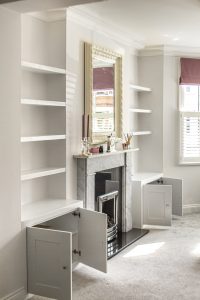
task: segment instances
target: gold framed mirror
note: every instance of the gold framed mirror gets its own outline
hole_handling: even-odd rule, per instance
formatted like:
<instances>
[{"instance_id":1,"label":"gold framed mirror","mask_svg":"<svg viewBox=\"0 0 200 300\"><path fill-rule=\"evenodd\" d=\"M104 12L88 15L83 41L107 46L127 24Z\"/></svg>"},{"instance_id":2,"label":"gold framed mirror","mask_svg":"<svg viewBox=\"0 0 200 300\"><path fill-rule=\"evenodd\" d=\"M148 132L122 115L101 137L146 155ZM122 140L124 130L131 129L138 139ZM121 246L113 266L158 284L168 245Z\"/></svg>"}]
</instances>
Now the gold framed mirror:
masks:
<instances>
[{"instance_id":1,"label":"gold framed mirror","mask_svg":"<svg viewBox=\"0 0 200 300\"><path fill-rule=\"evenodd\" d=\"M107 138L111 134L118 138L122 138L122 56L119 54L108 49L87 43L83 46L85 47L85 115L89 117L89 137L92 144L99 144L105 142Z\"/></svg>"}]
</instances>

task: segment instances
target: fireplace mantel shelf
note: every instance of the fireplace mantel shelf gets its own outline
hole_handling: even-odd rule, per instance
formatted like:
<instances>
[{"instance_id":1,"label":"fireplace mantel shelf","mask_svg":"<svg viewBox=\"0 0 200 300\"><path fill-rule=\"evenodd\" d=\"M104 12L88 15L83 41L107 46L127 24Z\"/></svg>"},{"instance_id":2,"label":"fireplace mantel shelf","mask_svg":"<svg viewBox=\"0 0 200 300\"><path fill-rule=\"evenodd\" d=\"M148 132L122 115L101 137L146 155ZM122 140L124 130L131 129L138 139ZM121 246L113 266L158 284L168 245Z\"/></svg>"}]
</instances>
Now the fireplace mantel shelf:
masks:
<instances>
[{"instance_id":1,"label":"fireplace mantel shelf","mask_svg":"<svg viewBox=\"0 0 200 300\"><path fill-rule=\"evenodd\" d=\"M93 154L92 154L88 156L80 155L81 154L77 155L73 155L74 158L79 159L90 159L102 157L106 156L110 156L120 154L126 153L130 152L139 151L139 148L134 148L130 149L118 151L106 152L103 153Z\"/></svg>"}]
</instances>

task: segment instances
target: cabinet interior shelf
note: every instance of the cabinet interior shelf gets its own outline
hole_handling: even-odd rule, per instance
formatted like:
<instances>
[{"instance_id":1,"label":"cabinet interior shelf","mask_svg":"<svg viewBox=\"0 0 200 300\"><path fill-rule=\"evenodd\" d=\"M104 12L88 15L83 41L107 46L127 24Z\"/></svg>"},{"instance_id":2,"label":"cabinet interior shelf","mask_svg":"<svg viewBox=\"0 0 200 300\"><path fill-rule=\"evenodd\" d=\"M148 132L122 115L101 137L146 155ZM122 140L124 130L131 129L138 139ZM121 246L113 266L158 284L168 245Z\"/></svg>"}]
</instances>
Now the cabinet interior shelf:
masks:
<instances>
[{"instance_id":1,"label":"cabinet interior shelf","mask_svg":"<svg viewBox=\"0 0 200 300\"><path fill-rule=\"evenodd\" d=\"M147 114L152 113L152 110L144 109L130 108L130 110L129 108L130 112L139 113L146 113Z\"/></svg>"},{"instance_id":2,"label":"cabinet interior shelf","mask_svg":"<svg viewBox=\"0 0 200 300\"><path fill-rule=\"evenodd\" d=\"M21 181L28 180L36 178L58 174L66 172L66 168L40 168L42 169L30 170L22 171L21 176Z\"/></svg>"},{"instance_id":3,"label":"cabinet interior shelf","mask_svg":"<svg viewBox=\"0 0 200 300\"><path fill-rule=\"evenodd\" d=\"M51 74L66 74L66 70L61 68L58 68L50 66L38 64L30 62L24 61L22 61L21 64L23 70L25 70L38 73Z\"/></svg>"},{"instance_id":4,"label":"cabinet interior shelf","mask_svg":"<svg viewBox=\"0 0 200 300\"><path fill-rule=\"evenodd\" d=\"M45 106L62 107L66 107L66 103L63 101L51 101L43 100L27 99L21 99L21 104L28 105Z\"/></svg>"},{"instance_id":5,"label":"cabinet interior shelf","mask_svg":"<svg viewBox=\"0 0 200 300\"><path fill-rule=\"evenodd\" d=\"M150 131L134 131L136 132L132 132L133 136L145 135L149 135L153 133Z\"/></svg>"},{"instance_id":6,"label":"cabinet interior shelf","mask_svg":"<svg viewBox=\"0 0 200 300\"><path fill-rule=\"evenodd\" d=\"M54 140L59 140L66 139L66 135L62 134L64 135L51 135L37 136L33 136L21 137L21 141L22 143L27 142L45 141Z\"/></svg>"},{"instance_id":7,"label":"cabinet interior shelf","mask_svg":"<svg viewBox=\"0 0 200 300\"><path fill-rule=\"evenodd\" d=\"M130 84L130 88L134 89L135 91L142 92L142 91L146 92L150 92L152 90L150 88L137 85Z\"/></svg>"}]
</instances>

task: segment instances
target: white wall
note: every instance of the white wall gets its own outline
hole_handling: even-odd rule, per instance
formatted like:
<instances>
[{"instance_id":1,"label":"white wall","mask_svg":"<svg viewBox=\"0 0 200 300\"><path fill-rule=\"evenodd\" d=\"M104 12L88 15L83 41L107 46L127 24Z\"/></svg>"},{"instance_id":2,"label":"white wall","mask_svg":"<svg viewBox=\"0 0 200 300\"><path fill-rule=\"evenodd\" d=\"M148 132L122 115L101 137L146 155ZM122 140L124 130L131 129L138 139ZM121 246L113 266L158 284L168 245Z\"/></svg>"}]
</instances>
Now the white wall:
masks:
<instances>
[{"instance_id":1,"label":"white wall","mask_svg":"<svg viewBox=\"0 0 200 300\"><path fill-rule=\"evenodd\" d=\"M83 21L82 19L78 20L72 13L73 9L68 9L67 34L67 69L68 75L67 86L67 104L68 116L67 121L70 137L67 143L68 150L67 153L68 158L67 159L69 168L67 175L67 197L76 197L76 163L71 155L80 153L80 148L82 121L82 115L84 111L84 42L87 42L108 48L123 55L123 122L124 132L129 132L129 115L128 108L130 105L130 101L131 95L129 87L129 82L135 79L135 75L137 72L137 65L131 49L129 47L122 44L118 41L112 40L112 36L107 36L93 26L94 30L87 26L87 20Z\"/></svg>"},{"instance_id":2,"label":"white wall","mask_svg":"<svg viewBox=\"0 0 200 300\"><path fill-rule=\"evenodd\" d=\"M138 122L138 130L152 131L151 135L140 136L138 142L140 150L139 153L139 171L148 172L162 172L163 168L163 62L163 56L159 55L155 56L142 56L138 58L138 73L139 81L140 85L151 88L153 92L148 92L140 93L140 107L152 110L152 114L140 114Z\"/></svg>"},{"instance_id":3,"label":"white wall","mask_svg":"<svg viewBox=\"0 0 200 300\"><path fill-rule=\"evenodd\" d=\"M20 199L20 110L20 66L21 62L20 55L20 15L9 11L1 7L0 12L0 100L1 105L0 112L0 170L1 168L0 177L0 298L18 289L25 287L26 282L25 279L25 234L21 232Z\"/></svg>"}]
</instances>

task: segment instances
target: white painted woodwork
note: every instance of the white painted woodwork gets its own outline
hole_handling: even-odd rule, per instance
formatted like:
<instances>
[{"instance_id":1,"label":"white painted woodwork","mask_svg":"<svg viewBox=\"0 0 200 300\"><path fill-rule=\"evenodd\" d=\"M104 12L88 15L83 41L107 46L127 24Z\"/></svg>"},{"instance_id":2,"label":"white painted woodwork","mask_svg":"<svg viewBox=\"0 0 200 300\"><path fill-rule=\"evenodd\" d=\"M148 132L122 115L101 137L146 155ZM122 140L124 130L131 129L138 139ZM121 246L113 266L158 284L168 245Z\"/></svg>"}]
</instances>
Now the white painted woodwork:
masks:
<instances>
[{"instance_id":1,"label":"white painted woodwork","mask_svg":"<svg viewBox=\"0 0 200 300\"><path fill-rule=\"evenodd\" d=\"M167 226L171 226L172 212L172 186L170 185L158 184L146 184L143 188L143 201L144 225L150 225Z\"/></svg>"},{"instance_id":2,"label":"white painted woodwork","mask_svg":"<svg viewBox=\"0 0 200 300\"><path fill-rule=\"evenodd\" d=\"M66 168L47 168L43 169L31 170L22 171L21 178L22 182L24 180L28 180L41 177L53 175L63 173L66 171Z\"/></svg>"},{"instance_id":3,"label":"white painted woodwork","mask_svg":"<svg viewBox=\"0 0 200 300\"><path fill-rule=\"evenodd\" d=\"M25 70L38 73L51 74L55 74L53 73L60 74L66 74L66 70L64 69L53 67L45 65L38 64L30 62L22 61L22 68Z\"/></svg>"},{"instance_id":4,"label":"white painted woodwork","mask_svg":"<svg viewBox=\"0 0 200 300\"><path fill-rule=\"evenodd\" d=\"M55 140L59 140L66 139L66 135L46 135L44 136L33 136L21 137L21 141L22 143L29 142L45 141Z\"/></svg>"},{"instance_id":5,"label":"white painted woodwork","mask_svg":"<svg viewBox=\"0 0 200 300\"><path fill-rule=\"evenodd\" d=\"M23 227L28 226L33 226L35 225L57 217L63 215L72 211L78 207L82 207L83 205L83 201L77 200L55 199L45 199L38 201L33 201L29 203L22 205L22 223Z\"/></svg>"},{"instance_id":6,"label":"white painted woodwork","mask_svg":"<svg viewBox=\"0 0 200 300\"><path fill-rule=\"evenodd\" d=\"M104 0L72 0L74 1L68 0L25 0L9 1L10 3L5 3L8 2L8 1L4 0L4 6L11 10L13 10L22 13L39 11L52 10L61 8L65 8L69 6L81 4L97 2L106 1Z\"/></svg>"},{"instance_id":7,"label":"white painted woodwork","mask_svg":"<svg viewBox=\"0 0 200 300\"><path fill-rule=\"evenodd\" d=\"M143 113L148 114L152 112L152 110L144 109L130 108L129 111L135 113Z\"/></svg>"},{"instance_id":8,"label":"white painted woodwork","mask_svg":"<svg viewBox=\"0 0 200 300\"><path fill-rule=\"evenodd\" d=\"M66 124L66 110L61 107L38 106L22 105L22 109L21 110L22 114L21 121L21 135L24 136L35 136L54 135L65 134Z\"/></svg>"},{"instance_id":9,"label":"white painted woodwork","mask_svg":"<svg viewBox=\"0 0 200 300\"><path fill-rule=\"evenodd\" d=\"M22 69L22 78L21 95L21 99L45 100L48 101L60 101L65 102L66 96L66 76L63 75L53 74L36 73L25 70Z\"/></svg>"},{"instance_id":10,"label":"white painted woodwork","mask_svg":"<svg viewBox=\"0 0 200 300\"><path fill-rule=\"evenodd\" d=\"M183 216L183 181L182 179L168 178L164 177L163 180L164 180L164 184L171 185L172 187L172 214L175 215L179 216Z\"/></svg>"},{"instance_id":11,"label":"white painted woodwork","mask_svg":"<svg viewBox=\"0 0 200 300\"><path fill-rule=\"evenodd\" d=\"M107 273L107 215L101 213L80 208L79 210L81 215L79 221L78 238L79 250L81 251L80 262L81 262L103 272Z\"/></svg>"},{"instance_id":12,"label":"white painted woodwork","mask_svg":"<svg viewBox=\"0 0 200 300\"><path fill-rule=\"evenodd\" d=\"M22 143L21 146L21 172L25 171L43 169L57 169L66 167L66 140L64 139L62 140L54 140L38 142L28 143Z\"/></svg>"},{"instance_id":13,"label":"white painted woodwork","mask_svg":"<svg viewBox=\"0 0 200 300\"><path fill-rule=\"evenodd\" d=\"M146 172L144 173L135 173L132 175L133 189L133 196L132 213L133 223L133 227L138 228L142 228L143 226L143 186L148 183L156 180L162 177L163 175L162 173L150 172L152 173Z\"/></svg>"},{"instance_id":14,"label":"white painted woodwork","mask_svg":"<svg viewBox=\"0 0 200 300\"><path fill-rule=\"evenodd\" d=\"M27 99L21 99L21 104L29 105L44 106L45 106L66 107L66 103L61 101L53 101L43 100Z\"/></svg>"},{"instance_id":15,"label":"white painted woodwork","mask_svg":"<svg viewBox=\"0 0 200 300\"><path fill-rule=\"evenodd\" d=\"M107 272L107 215L98 212L86 210L79 207L67 214L63 214L33 227L27 227L27 241L28 281L28 292L30 293L62 300L72 300L72 261L79 261L103 272ZM78 253L76 255L74 251Z\"/></svg>"},{"instance_id":16,"label":"white painted woodwork","mask_svg":"<svg viewBox=\"0 0 200 300\"><path fill-rule=\"evenodd\" d=\"M131 133L133 134L133 136L145 135L149 135L153 133L150 131L135 131Z\"/></svg>"},{"instance_id":17,"label":"white painted woodwork","mask_svg":"<svg viewBox=\"0 0 200 300\"><path fill-rule=\"evenodd\" d=\"M25 244L23 236L21 232L20 205L20 101L20 55L20 15L3 8L0 4L0 100L1 104L0 115L0 166L1 170L0 175L0 261L0 299L16 298L15 292L25 285L26 275L25 252Z\"/></svg>"},{"instance_id":18,"label":"white painted woodwork","mask_svg":"<svg viewBox=\"0 0 200 300\"><path fill-rule=\"evenodd\" d=\"M28 292L46 297L49 297L61 300L70 300L72 292L72 236L71 232L57 231L48 229L36 228L27 228L27 250L28 254L27 258L28 262Z\"/></svg>"},{"instance_id":19,"label":"white painted woodwork","mask_svg":"<svg viewBox=\"0 0 200 300\"><path fill-rule=\"evenodd\" d=\"M136 173L132 175L133 189L133 202L132 209L133 223L133 227L142 228L146 225L150 225L165 226L170 223L170 221L172 214L182 216L182 179L167 178L163 177L162 173L147 173ZM162 179L163 184L157 184L156 181ZM170 192L167 190L171 189L171 199L172 200L168 199ZM169 207L171 210L170 216L168 215L169 211ZM160 217L156 218L160 213ZM166 188L167 191L165 191L165 186ZM155 216L153 215L155 212ZM167 187L170 186L170 188Z\"/></svg>"},{"instance_id":20,"label":"white painted woodwork","mask_svg":"<svg viewBox=\"0 0 200 300\"><path fill-rule=\"evenodd\" d=\"M130 88L131 88L136 91L139 92L151 92L151 89L150 88L137 85L130 84Z\"/></svg>"},{"instance_id":21,"label":"white painted woodwork","mask_svg":"<svg viewBox=\"0 0 200 300\"><path fill-rule=\"evenodd\" d=\"M133 182L138 181L140 181L142 185L143 185L156 180L162 177L163 177L163 173L149 172L138 172L137 174L137 172L132 175L132 180Z\"/></svg>"}]
</instances>

